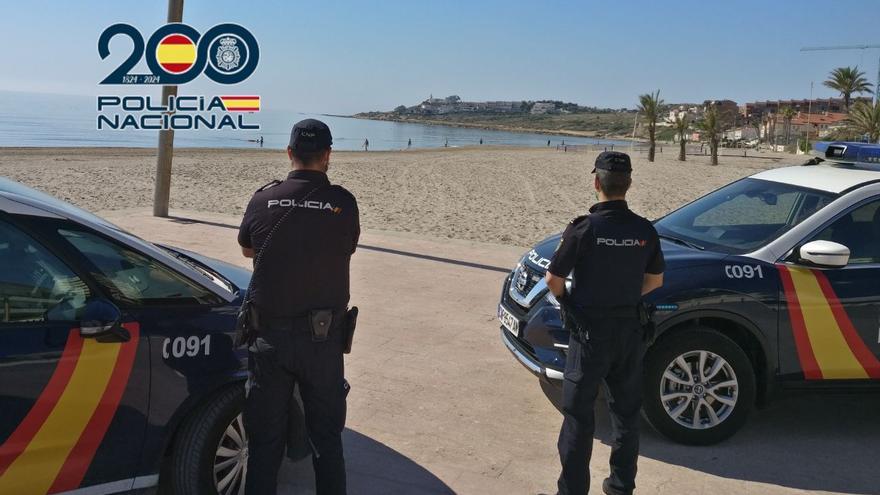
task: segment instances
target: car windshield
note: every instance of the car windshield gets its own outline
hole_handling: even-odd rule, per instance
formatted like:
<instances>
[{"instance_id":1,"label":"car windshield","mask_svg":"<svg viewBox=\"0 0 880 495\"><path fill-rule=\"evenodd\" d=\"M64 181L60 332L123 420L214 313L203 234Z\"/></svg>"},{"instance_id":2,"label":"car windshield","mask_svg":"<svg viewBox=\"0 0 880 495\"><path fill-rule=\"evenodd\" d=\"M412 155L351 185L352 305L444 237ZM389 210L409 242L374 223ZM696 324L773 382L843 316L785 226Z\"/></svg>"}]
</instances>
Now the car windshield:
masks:
<instances>
[{"instance_id":1,"label":"car windshield","mask_svg":"<svg viewBox=\"0 0 880 495\"><path fill-rule=\"evenodd\" d=\"M156 246L160 248L175 258L191 267L191 268L205 276L210 281L226 291L233 294L236 292L233 283L210 267L172 248L161 245Z\"/></svg>"},{"instance_id":2,"label":"car windshield","mask_svg":"<svg viewBox=\"0 0 880 495\"><path fill-rule=\"evenodd\" d=\"M824 207L836 198L835 194L792 185L748 178L730 184L691 203L657 221L655 225L661 237L699 249L708 249L733 254L740 254L752 251L765 245Z\"/></svg>"}]
</instances>

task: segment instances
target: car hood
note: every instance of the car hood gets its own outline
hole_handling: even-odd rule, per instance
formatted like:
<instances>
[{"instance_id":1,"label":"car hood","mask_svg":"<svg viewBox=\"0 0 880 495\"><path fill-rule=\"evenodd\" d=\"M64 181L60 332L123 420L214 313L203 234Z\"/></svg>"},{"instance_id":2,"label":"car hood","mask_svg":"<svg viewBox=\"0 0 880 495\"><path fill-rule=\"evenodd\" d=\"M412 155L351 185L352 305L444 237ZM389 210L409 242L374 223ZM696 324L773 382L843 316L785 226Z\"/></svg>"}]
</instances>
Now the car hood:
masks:
<instances>
[{"instance_id":1,"label":"car hood","mask_svg":"<svg viewBox=\"0 0 880 495\"><path fill-rule=\"evenodd\" d=\"M212 258L187 250L171 246L163 245L161 247L169 249L178 253L198 263L206 266L231 282L240 290L246 290L249 285L252 273L251 271L241 267L219 260Z\"/></svg>"},{"instance_id":2,"label":"car hood","mask_svg":"<svg viewBox=\"0 0 880 495\"><path fill-rule=\"evenodd\" d=\"M716 262L727 257L728 254L705 250L700 250L684 246L661 238L661 247L666 263L666 272L680 268L699 266ZM541 241L524 257L525 263L537 270L545 271L558 245L562 234L555 234Z\"/></svg>"}]
</instances>

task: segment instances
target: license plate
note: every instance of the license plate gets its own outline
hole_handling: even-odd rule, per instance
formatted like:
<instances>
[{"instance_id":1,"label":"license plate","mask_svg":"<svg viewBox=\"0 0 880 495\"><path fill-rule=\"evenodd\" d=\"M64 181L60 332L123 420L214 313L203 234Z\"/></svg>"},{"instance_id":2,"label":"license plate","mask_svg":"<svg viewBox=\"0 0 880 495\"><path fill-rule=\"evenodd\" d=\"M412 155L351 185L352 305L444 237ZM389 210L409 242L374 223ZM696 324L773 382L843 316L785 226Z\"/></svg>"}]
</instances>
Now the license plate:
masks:
<instances>
[{"instance_id":1,"label":"license plate","mask_svg":"<svg viewBox=\"0 0 880 495\"><path fill-rule=\"evenodd\" d=\"M502 306L499 305L498 312L498 317L502 326L513 335L518 337L519 329L519 320L511 313Z\"/></svg>"}]
</instances>

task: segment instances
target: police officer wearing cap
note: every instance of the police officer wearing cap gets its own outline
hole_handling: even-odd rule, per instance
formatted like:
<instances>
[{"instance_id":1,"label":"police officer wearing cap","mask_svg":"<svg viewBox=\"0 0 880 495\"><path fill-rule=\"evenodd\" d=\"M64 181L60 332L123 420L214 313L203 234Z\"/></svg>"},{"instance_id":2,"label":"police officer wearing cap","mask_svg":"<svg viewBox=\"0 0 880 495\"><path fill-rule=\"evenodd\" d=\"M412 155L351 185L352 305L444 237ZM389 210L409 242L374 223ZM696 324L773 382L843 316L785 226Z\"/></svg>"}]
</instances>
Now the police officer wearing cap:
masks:
<instances>
[{"instance_id":1,"label":"police officer wearing cap","mask_svg":"<svg viewBox=\"0 0 880 495\"><path fill-rule=\"evenodd\" d=\"M643 358L646 346L640 311L642 296L661 286L665 264L658 236L652 224L629 209L624 197L631 184L631 163L628 155L618 152L603 152L595 159L594 186L600 201L590 208L589 214L575 219L568 225L548 268L546 280L551 291L560 302L566 327L571 333L564 374L562 406L564 417L558 442L562 470L558 483L558 493L583 495L589 491L589 464L592 450L594 427L594 402L600 385L604 382L614 434L610 459L610 476L604 481L603 489L606 494L630 494L634 490L639 443L638 423L642 399ZM570 294L566 287L566 279L572 275Z\"/></svg>"},{"instance_id":2,"label":"police officer wearing cap","mask_svg":"<svg viewBox=\"0 0 880 495\"><path fill-rule=\"evenodd\" d=\"M332 140L330 129L322 122L309 118L294 125L287 151L293 167L286 180L271 182L257 191L247 206L238 237L244 256L256 259L250 292L260 323L256 338L249 339L249 376L244 416L249 442L246 488L248 495L276 494L277 476L287 440L288 400L297 384L301 393L307 432L314 448L313 464L318 495L346 493L346 478L341 435L345 424L348 385L344 378L343 354L346 343L346 311L349 300L349 266L360 235L358 207L354 196L344 188L330 183L327 176Z\"/></svg>"}]
</instances>

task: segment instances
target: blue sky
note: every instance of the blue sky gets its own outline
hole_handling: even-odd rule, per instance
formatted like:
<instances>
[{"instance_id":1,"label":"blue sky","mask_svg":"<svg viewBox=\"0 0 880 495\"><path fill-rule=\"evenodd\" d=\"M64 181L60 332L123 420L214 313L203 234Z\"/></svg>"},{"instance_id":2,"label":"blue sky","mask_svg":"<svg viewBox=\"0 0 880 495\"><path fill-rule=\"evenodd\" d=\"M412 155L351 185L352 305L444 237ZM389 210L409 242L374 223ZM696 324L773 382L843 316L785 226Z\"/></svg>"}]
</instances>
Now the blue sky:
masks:
<instances>
[{"instance_id":1,"label":"blue sky","mask_svg":"<svg viewBox=\"0 0 880 495\"><path fill-rule=\"evenodd\" d=\"M811 80L816 82L815 96L834 95L820 84L833 67L858 64L874 83L880 50L800 53L801 46L880 43L880 0L725 1L702 0L650 1L461 1L269 1L185 0L184 21L202 32L220 22L238 22L252 31L260 41L261 63L254 75L236 88L236 92L262 94L265 108L332 113L349 113L414 104L428 96L459 95L465 100L558 99L596 106L634 107L637 95L659 88L666 102L729 98L738 101L809 96ZM96 84L125 57L127 41L115 40L110 59L101 61L95 44L102 30L114 22L134 23L147 37L166 19L166 0L66 1L0 1L0 27L9 46L3 48L0 90L92 95L105 91ZM230 91L202 77L180 89L190 94Z\"/></svg>"}]
</instances>

